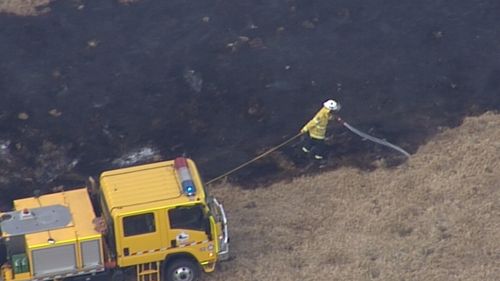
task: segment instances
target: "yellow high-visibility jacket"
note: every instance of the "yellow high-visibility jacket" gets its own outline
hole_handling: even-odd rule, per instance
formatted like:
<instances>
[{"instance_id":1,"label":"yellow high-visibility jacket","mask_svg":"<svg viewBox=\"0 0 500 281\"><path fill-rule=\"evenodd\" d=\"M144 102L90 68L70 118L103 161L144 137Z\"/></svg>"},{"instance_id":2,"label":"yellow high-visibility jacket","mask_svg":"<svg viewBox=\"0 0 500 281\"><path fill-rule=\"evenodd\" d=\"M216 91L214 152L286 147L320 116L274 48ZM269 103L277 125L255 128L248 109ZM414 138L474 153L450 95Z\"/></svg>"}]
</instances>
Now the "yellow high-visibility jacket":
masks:
<instances>
[{"instance_id":1,"label":"yellow high-visibility jacket","mask_svg":"<svg viewBox=\"0 0 500 281\"><path fill-rule=\"evenodd\" d=\"M328 123L333 117L330 110L324 107L322 109L317 112L313 119L310 120L301 130L302 133L308 132L310 137L312 138L319 139L325 139L326 131L326 130Z\"/></svg>"}]
</instances>

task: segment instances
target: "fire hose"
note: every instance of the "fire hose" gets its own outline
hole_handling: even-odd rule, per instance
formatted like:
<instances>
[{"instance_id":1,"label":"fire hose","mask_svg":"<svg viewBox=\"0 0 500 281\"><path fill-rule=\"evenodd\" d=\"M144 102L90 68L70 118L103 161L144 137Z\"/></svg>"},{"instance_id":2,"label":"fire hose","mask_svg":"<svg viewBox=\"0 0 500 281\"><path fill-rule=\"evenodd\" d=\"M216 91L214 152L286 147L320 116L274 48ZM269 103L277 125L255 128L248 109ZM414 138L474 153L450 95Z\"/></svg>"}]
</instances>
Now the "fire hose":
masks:
<instances>
[{"instance_id":1,"label":"fire hose","mask_svg":"<svg viewBox=\"0 0 500 281\"><path fill-rule=\"evenodd\" d=\"M298 133L298 134L288 139L282 143L270 149L256 157L246 162L227 172L217 177L212 179L205 183L208 185L220 179L229 175L259 159L264 157L269 154L282 147L301 136L304 133Z\"/></svg>"},{"instance_id":2,"label":"fire hose","mask_svg":"<svg viewBox=\"0 0 500 281\"><path fill-rule=\"evenodd\" d=\"M206 182L206 186L225 177L235 172L256 161L264 157L282 147L288 144L299 137L305 133L301 132L283 142L279 145L275 146L254 158L230 170L225 173ZM367 134L357 129L346 122L339 117L337 117L337 121L340 123L350 131L359 136L363 138L382 145L386 146L395 150L401 153L407 157L410 157L410 154L400 147L393 144L385 140L374 137Z\"/></svg>"}]
</instances>

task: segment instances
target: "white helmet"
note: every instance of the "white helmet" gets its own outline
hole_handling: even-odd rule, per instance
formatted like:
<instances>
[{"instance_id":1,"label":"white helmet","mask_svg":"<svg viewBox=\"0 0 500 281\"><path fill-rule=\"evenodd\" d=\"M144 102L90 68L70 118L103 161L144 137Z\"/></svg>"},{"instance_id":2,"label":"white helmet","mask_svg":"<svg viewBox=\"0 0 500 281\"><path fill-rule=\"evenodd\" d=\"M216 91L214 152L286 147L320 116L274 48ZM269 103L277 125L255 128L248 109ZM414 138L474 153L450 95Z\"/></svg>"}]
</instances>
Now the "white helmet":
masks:
<instances>
[{"instance_id":1,"label":"white helmet","mask_svg":"<svg viewBox=\"0 0 500 281\"><path fill-rule=\"evenodd\" d=\"M331 99L329 100L328 100L323 104L325 108L326 108L333 111L339 111L341 109L341 105L335 101Z\"/></svg>"}]
</instances>

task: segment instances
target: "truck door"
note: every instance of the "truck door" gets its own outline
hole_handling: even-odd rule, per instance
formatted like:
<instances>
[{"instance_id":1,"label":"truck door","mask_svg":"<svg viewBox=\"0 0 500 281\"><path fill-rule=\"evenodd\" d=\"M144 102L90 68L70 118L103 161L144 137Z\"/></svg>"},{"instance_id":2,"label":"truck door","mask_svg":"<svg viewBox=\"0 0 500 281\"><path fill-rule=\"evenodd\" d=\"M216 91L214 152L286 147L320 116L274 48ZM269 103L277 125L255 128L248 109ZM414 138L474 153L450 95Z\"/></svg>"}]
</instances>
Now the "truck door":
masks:
<instances>
[{"instance_id":1,"label":"truck door","mask_svg":"<svg viewBox=\"0 0 500 281\"><path fill-rule=\"evenodd\" d=\"M202 243L212 239L212 234L210 222L203 205L197 204L199 205L177 207L168 210L169 230L170 247L176 247L190 245L194 243L202 244Z\"/></svg>"},{"instance_id":2,"label":"truck door","mask_svg":"<svg viewBox=\"0 0 500 281\"><path fill-rule=\"evenodd\" d=\"M155 250L162 248L162 238L160 234L160 230L158 214L154 212L146 212L148 213L137 214L125 216L121 218L122 227L118 228L121 230L121 243L117 243L118 249L118 256L122 258L122 263L118 263L122 266L125 266L139 263L143 263L154 260L154 258L151 253ZM152 251L149 254L148 251Z\"/></svg>"}]
</instances>

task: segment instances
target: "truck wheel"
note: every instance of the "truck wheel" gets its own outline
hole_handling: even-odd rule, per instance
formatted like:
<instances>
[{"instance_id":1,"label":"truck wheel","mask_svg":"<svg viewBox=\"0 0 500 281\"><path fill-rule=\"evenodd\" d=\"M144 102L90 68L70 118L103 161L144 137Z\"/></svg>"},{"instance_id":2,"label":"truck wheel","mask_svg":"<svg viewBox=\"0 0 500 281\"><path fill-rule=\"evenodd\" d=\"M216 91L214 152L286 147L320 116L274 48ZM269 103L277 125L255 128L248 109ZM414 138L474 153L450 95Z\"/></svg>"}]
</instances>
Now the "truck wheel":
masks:
<instances>
[{"instance_id":1,"label":"truck wheel","mask_svg":"<svg viewBox=\"0 0 500 281\"><path fill-rule=\"evenodd\" d=\"M197 281L200 275L200 270L198 265L190 259L183 258L181 259L177 259L167 264L166 269L165 281Z\"/></svg>"}]
</instances>

